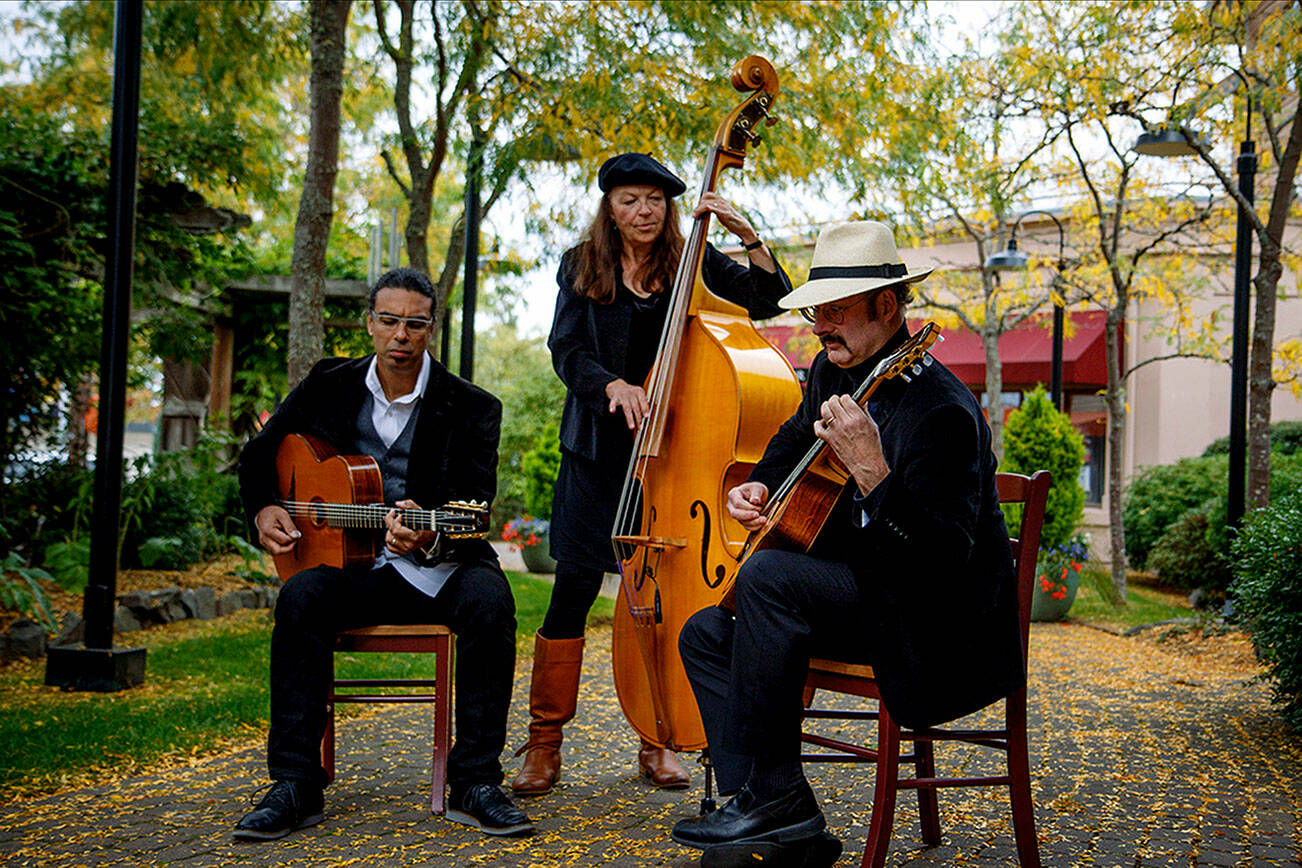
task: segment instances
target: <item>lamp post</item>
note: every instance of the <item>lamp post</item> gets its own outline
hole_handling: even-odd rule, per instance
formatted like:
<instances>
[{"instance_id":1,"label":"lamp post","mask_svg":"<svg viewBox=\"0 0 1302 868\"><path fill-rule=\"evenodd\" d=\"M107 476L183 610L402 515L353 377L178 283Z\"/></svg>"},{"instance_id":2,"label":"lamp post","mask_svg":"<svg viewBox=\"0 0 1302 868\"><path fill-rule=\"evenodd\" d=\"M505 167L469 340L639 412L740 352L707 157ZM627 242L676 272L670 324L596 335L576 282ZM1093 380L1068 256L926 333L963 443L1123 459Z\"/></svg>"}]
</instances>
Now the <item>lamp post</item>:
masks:
<instances>
[{"instance_id":1,"label":"lamp post","mask_svg":"<svg viewBox=\"0 0 1302 868\"><path fill-rule=\"evenodd\" d=\"M1240 527L1245 509L1248 350L1249 336L1249 312L1251 301L1251 259L1253 248L1252 224L1247 211L1254 201L1254 182L1257 165L1257 157L1251 133L1252 104L1250 97L1247 101L1247 119L1236 165L1239 192L1243 196L1238 205L1235 247L1233 323L1231 369L1229 455L1227 505L1227 527ZM1136 153L1162 157L1196 155L1200 152L1180 132L1160 129L1141 134L1132 148Z\"/></svg>"},{"instance_id":2,"label":"lamp post","mask_svg":"<svg viewBox=\"0 0 1302 868\"><path fill-rule=\"evenodd\" d=\"M1064 255L1065 232L1059 218L1047 211L1037 209L1025 212L1018 216L1012 227L1006 248L991 255L985 261L985 268L1001 270L1022 270L1028 266L1029 257L1018 249L1016 238L1017 230L1022 220L1029 215L1038 214L1049 217L1058 229L1058 257L1056 265L1056 277L1059 282L1065 265ZM1063 411L1063 339L1065 311L1061 300L1055 299L1054 303L1051 360L1051 400L1056 409Z\"/></svg>"}]
</instances>

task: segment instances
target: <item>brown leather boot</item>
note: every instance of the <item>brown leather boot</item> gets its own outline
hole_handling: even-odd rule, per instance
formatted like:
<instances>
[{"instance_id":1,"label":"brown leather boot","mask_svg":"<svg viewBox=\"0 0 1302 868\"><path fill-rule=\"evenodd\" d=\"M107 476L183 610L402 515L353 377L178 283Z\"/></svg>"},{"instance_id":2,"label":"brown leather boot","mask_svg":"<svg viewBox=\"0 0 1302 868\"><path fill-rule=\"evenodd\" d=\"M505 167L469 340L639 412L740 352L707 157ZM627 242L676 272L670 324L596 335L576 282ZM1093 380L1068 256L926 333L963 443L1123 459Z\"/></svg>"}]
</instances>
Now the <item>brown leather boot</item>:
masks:
<instances>
[{"instance_id":1,"label":"brown leather boot","mask_svg":"<svg viewBox=\"0 0 1302 868\"><path fill-rule=\"evenodd\" d=\"M524 765L511 782L512 791L520 795L540 795L549 791L560 778L562 727L575 715L584 641L583 637L551 641L536 633L530 696L531 719L528 742L514 755L526 754Z\"/></svg>"},{"instance_id":2,"label":"brown leather boot","mask_svg":"<svg viewBox=\"0 0 1302 868\"><path fill-rule=\"evenodd\" d=\"M658 747L643 740L638 752L638 761L640 773L659 789L682 789L688 787L690 780L688 775L679 762L675 753L665 748Z\"/></svg>"}]
</instances>

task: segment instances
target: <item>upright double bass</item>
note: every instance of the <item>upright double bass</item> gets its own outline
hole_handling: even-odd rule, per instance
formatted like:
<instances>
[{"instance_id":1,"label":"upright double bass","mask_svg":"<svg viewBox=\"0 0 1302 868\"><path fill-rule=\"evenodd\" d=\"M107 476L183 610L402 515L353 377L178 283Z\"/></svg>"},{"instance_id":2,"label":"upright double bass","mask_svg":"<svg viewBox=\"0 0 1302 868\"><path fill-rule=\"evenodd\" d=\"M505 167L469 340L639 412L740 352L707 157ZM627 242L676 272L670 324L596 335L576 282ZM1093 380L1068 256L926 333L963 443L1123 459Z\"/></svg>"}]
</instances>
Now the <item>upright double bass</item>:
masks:
<instances>
[{"instance_id":1,"label":"upright double bass","mask_svg":"<svg viewBox=\"0 0 1302 868\"><path fill-rule=\"evenodd\" d=\"M655 363L644 386L651 406L637 434L611 538L622 573L613 634L613 670L618 697L627 719L644 740L676 751L704 748L704 729L677 650L678 633L691 614L720 600L724 578L733 570L748 533L725 510L727 491L745 480L777 427L794 412L802 394L790 364L756 330L744 309L711 293L702 282L701 271L710 214L696 218L684 246ZM748 95L719 125L708 156L700 194L713 191L723 170L743 166L748 145L759 138L757 127L767 119L778 92L777 74L766 59L751 55L733 67L732 85Z\"/></svg>"}]
</instances>

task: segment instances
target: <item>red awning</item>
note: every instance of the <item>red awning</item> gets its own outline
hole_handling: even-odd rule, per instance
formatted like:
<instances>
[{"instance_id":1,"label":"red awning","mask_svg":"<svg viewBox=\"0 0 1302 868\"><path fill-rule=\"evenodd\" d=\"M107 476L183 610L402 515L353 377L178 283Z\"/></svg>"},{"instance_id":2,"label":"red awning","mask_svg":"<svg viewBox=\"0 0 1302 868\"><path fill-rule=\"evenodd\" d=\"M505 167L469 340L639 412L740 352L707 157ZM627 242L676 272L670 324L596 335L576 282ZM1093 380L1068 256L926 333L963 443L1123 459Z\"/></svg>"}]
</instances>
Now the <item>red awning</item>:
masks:
<instances>
[{"instance_id":1,"label":"red awning","mask_svg":"<svg viewBox=\"0 0 1302 868\"><path fill-rule=\"evenodd\" d=\"M1065 389L1087 387L1095 390L1107 385L1105 337L1106 313L1102 311L1069 312L1063 348L1063 384ZM1044 316L1003 334L999 341L999 353L1002 364L1002 378L1006 389L1013 386L1026 386L1051 382L1052 336L1052 317ZM985 382L985 354L980 338L974 333L965 329L947 329L943 332L944 342L933 347L932 354L975 391L983 391ZM910 331L915 331L922 323L918 320L910 322Z\"/></svg>"}]
</instances>

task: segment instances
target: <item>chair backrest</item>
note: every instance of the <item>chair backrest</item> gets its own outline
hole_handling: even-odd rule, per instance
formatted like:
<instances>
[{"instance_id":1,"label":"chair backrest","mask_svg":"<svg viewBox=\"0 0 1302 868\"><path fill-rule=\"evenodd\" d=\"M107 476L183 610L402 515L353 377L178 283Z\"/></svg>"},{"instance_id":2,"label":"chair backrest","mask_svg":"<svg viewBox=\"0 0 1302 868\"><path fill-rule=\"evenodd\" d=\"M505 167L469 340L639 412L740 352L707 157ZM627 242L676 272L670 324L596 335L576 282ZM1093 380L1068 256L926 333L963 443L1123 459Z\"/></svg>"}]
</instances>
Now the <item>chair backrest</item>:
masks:
<instances>
[{"instance_id":1,"label":"chair backrest","mask_svg":"<svg viewBox=\"0 0 1302 868\"><path fill-rule=\"evenodd\" d=\"M1031 477L1010 473L996 473L996 484L1000 503L1021 503L1024 507L1016 537L1010 537L1017 578L1019 619L1024 656L1027 649L1036 564L1047 497L1052 479L1051 472L1039 469Z\"/></svg>"}]
</instances>

